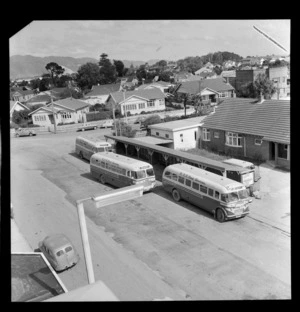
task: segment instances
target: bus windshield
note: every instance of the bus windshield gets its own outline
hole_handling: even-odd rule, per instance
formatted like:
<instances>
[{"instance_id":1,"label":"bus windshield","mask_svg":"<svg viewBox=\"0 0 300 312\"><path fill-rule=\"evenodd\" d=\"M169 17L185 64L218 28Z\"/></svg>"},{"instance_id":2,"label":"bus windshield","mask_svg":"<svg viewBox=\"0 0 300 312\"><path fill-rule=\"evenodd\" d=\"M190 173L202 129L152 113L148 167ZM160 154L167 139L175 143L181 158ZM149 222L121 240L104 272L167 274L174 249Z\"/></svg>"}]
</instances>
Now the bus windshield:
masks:
<instances>
[{"instance_id":1,"label":"bus windshield","mask_svg":"<svg viewBox=\"0 0 300 312\"><path fill-rule=\"evenodd\" d=\"M132 171L132 177L135 179L139 179L146 178L146 172L143 170L139 170L141 171Z\"/></svg>"},{"instance_id":2,"label":"bus windshield","mask_svg":"<svg viewBox=\"0 0 300 312\"><path fill-rule=\"evenodd\" d=\"M154 176L154 170L151 168L146 170L147 177L151 177Z\"/></svg>"},{"instance_id":3,"label":"bus windshield","mask_svg":"<svg viewBox=\"0 0 300 312\"><path fill-rule=\"evenodd\" d=\"M248 197L248 194L246 189L241 190L236 192L232 192L227 194L222 194L221 197L222 200L228 203L229 202L231 202L236 201L240 199L244 199Z\"/></svg>"}]
</instances>

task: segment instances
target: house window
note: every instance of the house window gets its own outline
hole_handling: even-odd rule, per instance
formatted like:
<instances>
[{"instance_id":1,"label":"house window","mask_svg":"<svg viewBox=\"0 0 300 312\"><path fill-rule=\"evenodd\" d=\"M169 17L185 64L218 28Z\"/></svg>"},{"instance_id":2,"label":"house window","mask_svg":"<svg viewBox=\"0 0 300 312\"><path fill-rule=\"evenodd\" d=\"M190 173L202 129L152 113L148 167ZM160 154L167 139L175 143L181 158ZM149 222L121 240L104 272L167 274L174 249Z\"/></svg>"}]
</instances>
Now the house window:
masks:
<instances>
[{"instance_id":1,"label":"house window","mask_svg":"<svg viewBox=\"0 0 300 312\"><path fill-rule=\"evenodd\" d=\"M219 138L219 132L214 132L214 138L220 139Z\"/></svg>"},{"instance_id":2,"label":"house window","mask_svg":"<svg viewBox=\"0 0 300 312\"><path fill-rule=\"evenodd\" d=\"M156 136L159 136L159 132L156 132Z\"/></svg>"},{"instance_id":3,"label":"house window","mask_svg":"<svg viewBox=\"0 0 300 312\"><path fill-rule=\"evenodd\" d=\"M159 100L159 105L164 105L164 100L162 99Z\"/></svg>"},{"instance_id":4,"label":"house window","mask_svg":"<svg viewBox=\"0 0 300 312\"><path fill-rule=\"evenodd\" d=\"M210 141L210 130L206 128L203 128L203 140L206 141Z\"/></svg>"},{"instance_id":5,"label":"house window","mask_svg":"<svg viewBox=\"0 0 300 312\"><path fill-rule=\"evenodd\" d=\"M34 116L35 121L46 121L46 116L44 115L38 115Z\"/></svg>"},{"instance_id":6,"label":"house window","mask_svg":"<svg viewBox=\"0 0 300 312\"><path fill-rule=\"evenodd\" d=\"M224 98L227 97L227 92L220 92L219 95L220 98Z\"/></svg>"},{"instance_id":7,"label":"house window","mask_svg":"<svg viewBox=\"0 0 300 312\"><path fill-rule=\"evenodd\" d=\"M165 137L168 138L169 138L169 134L165 134Z\"/></svg>"},{"instance_id":8,"label":"house window","mask_svg":"<svg viewBox=\"0 0 300 312\"><path fill-rule=\"evenodd\" d=\"M72 117L70 112L62 112L61 116L62 116L63 119L70 119Z\"/></svg>"},{"instance_id":9,"label":"house window","mask_svg":"<svg viewBox=\"0 0 300 312\"><path fill-rule=\"evenodd\" d=\"M183 141L183 134L180 134L180 137L182 143Z\"/></svg>"},{"instance_id":10,"label":"house window","mask_svg":"<svg viewBox=\"0 0 300 312\"><path fill-rule=\"evenodd\" d=\"M194 131L194 137L196 141L197 139L197 131Z\"/></svg>"},{"instance_id":11,"label":"house window","mask_svg":"<svg viewBox=\"0 0 300 312\"><path fill-rule=\"evenodd\" d=\"M139 109L144 109L145 107L145 103L138 103Z\"/></svg>"},{"instance_id":12,"label":"house window","mask_svg":"<svg viewBox=\"0 0 300 312\"><path fill-rule=\"evenodd\" d=\"M226 145L230 146L241 147L242 145L242 136L239 135L239 134L231 132L226 132Z\"/></svg>"},{"instance_id":13,"label":"house window","mask_svg":"<svg viewBox=\"0 0 300 312\"><path fill-rule=\"evenodd\" d=\"M278 144L278 157L280 158L287 159L287 152L288 146L285 144Z\"/></svg>"},{"instance_id":14,"label":"house window","mask_svg":"<svg viewBox=\"0 0 300 312\"><path fill-rule=\"evenodd\" d=\"M147 107L154 107L155 105L155 101L153 100L151 100L147 102Z\"/></svg>"},{"instance_id":15,"label":"house window","mask_svg":"<svg viewBox=\"0 0 300 312\"><path fill-rule=\"evenodd\" d=\"M255 139L255 145L261 145L262 143L262 139Z\"/></svg>"}]
</instances>

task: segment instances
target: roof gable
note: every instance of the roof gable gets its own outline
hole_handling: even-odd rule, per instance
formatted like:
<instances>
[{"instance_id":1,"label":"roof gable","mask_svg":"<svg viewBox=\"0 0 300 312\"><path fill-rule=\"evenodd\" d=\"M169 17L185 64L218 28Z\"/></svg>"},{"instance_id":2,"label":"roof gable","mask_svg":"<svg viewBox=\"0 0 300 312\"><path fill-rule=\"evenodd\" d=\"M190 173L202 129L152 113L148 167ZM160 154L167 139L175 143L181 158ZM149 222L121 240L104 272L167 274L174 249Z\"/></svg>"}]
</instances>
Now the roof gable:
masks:
<instances>
[{"instance_id":1,"label":"roof gable","mask_svg":"<svg viewBox=\"0 0 300 312\"><path fill-rule=\"evenodd\" d=\"M223 102L216 110L214 114L207 116L204 122L203 127L253 135L262 136L264 140L288 144L290 143L290 101L284 100L266 100L259 104L256 99L251 99L231 98L223 101Z\"/></svg>"}]
</instances>

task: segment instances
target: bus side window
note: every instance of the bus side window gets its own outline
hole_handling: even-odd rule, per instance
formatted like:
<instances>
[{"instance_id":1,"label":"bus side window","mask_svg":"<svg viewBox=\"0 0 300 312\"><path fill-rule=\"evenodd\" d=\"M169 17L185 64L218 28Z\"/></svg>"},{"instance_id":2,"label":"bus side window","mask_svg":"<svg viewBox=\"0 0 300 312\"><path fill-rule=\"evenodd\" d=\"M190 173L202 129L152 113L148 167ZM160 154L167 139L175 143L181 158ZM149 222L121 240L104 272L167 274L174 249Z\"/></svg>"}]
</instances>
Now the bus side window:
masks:
<instances>
[{"instance_id":1,"label":"bus side window","mask_svg":"<svg viewBox=\"0 0 300 312\"><path fill-rule=\"evenodd\" d=\"M215 193L214 197L218 199L219 199L219 195L220 195L218 191L215 191Z\"/></svg>"},{"instance_id":2,"label":"bus side window","mask_svg":"<svg viewBox=\"0 0 300 312\"><path fill-rule=\"evenodd\" d=\"M171 173L168 171L166 171L164 176L169 179L171 179Z\"/></svg>"},{"instance_id":3,"label":"bus side window","mask_svg":"<svg viewBox=\"0 0 300 312\"><path fill-rule=\"evenodd\" d=\"M177 181L177 175L173 173L172 176L172 180Z\"/></svg>"},{"instance_id":4,"label":"bus side window","mask_svg":"<svg viewBox=\"0 0 300 312\"><path fill-rule=\"evenodd\" d=\"M199 191L199 184L195 182L192 183L192 188L198 191Z\"/></svg>"},{"instance_id":5,"label":"bus side window","mask_svg":"<svg viewBox=\"0 0 300 312\"><path fill-rule=\"evenodd\" d=\"M103 161L101 161L101 167L105 168L105 162Z\"/></svg>"},{"instance_id":6,"label":"bus side window","mask_svg":"<svg viewBox=\"0 0 300 312\"><path fill-rule=\"evenodd\" d=\"M188 185L186 186L191 187L191 180L187 179L185 181L185 185Z\"/></svg>"},{"instance_id":7,"label":"bus side window","mask_svg":"<svg viewBox=\"0 0 300 312\"><path fill-rule=\"evenodd\" d=\"M227 194L221 194L221 201L228 202L228 198Z\"/></svg>"},{"instance_id":8,"label":"bus side window","mask_svg":"<svg viewBox=\"0 0 300 312\"><path fill-rule=\"evenodd\" d=\"M207 187L202 185L200 185L200 191L203 193L207 194Z\"/></svg>"},{"instance_id":9,"label":"bus side window","mask_svg":"<svg viewBox=\"0 0 300 312\"><path fill-rule=\"evenodd\" d=\"M209 188L208 189L208 195L213 197L214 193L214 190Z\"/></svg>"},{"instance_id":10,"label":"bus side window","mask_svg":"<svg viewBox=\"0 0 300 312\"><path fill-rule=\"evenodd\" d=\"M131 171L131 177L135 179L137 179L137 175L135 171Z\"/></svg>"},{"instance_id":11,"label":"bus side window","mask_svg":"<svg viewBox=\"0 0 300 312\"><path fill-rule=\"evenodd\" d=\"M131 171L127 171L127 176L130 177L131 175Z\"/></svg>"},{"instance_id":12,"label":"bus side window","mask_svg":"<svg viewBox=\"0 0 300 312\"><path fill-rule=\"evenodd\" d=\"M178 182L184 184L184 178L180 176L178 178Z\"/></svg>"}]
</instances>

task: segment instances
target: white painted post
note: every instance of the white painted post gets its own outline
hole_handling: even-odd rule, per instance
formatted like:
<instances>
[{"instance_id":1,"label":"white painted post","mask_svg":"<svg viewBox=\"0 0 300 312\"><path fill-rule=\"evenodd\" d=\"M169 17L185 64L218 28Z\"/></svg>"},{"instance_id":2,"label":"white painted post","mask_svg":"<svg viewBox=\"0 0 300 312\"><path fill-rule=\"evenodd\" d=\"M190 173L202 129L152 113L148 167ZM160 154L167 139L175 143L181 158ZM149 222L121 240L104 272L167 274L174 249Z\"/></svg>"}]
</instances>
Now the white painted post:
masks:
<instances>
[{"instance_id":1,"label":"white painted post","mask_svg":"<svg viewBox=\"0 0 300 312\"><path fill-rule=\"evenodd\" d=\"M81 201L77 201L78 216L79 218L81 234L84 251L86 266L88 277L89 284L91 284L95 282L93 267L90 249L86 224L84 211L83 202Z\"/></svg>"}]
</instances>

